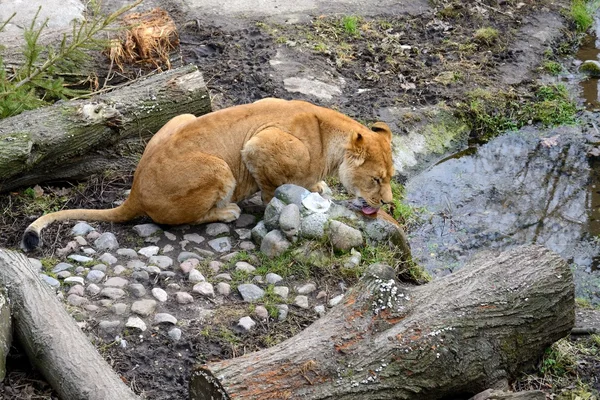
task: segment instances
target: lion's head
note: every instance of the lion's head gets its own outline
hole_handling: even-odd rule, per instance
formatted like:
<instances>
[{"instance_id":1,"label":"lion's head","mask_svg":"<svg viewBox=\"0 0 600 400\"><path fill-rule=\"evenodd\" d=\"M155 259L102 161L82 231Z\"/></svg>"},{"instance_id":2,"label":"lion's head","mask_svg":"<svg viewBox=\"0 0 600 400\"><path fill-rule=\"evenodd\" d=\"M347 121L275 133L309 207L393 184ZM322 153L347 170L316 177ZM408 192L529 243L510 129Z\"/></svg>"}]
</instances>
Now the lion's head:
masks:
<instances>
[{"instance_id":1,"label":"lion's head","mask_svg":"<svg viewBox=\"0 0 600 400\"><path fill-rule=\"evenodd\" d=\"M354 132L347 145L344 159L339 170L340 180L348 192L361 199L363 212L367 214L373 214L383 205L392 202L392 191L390 183L394 173L391 145L391 131L387 124L378 121L372 126L371 131Z\"/></svg>"}]
</instances>

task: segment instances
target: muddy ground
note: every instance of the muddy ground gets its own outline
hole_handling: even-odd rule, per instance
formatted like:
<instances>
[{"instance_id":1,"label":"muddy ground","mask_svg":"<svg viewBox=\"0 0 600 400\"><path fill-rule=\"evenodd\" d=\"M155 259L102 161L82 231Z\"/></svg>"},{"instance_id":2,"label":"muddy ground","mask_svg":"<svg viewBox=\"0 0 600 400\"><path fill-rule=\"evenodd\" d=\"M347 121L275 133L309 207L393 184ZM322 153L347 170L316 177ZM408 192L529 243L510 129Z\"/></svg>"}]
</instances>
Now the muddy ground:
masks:
<instances>
[{"instance_id":1,"label":"muddy ground","mask_svg":"<svg viewBox=\"0 0 600 400\"><path fill-rule=\"evenodd\" d=\"M562 17L565 1L530 0L525 2L492 0L469 2L437 0L431 10L419 15L385 15L358 19L356 30L345 27L342 17L325 13L310 16L309 22L282 24L247 19L235 28L190 14L171 3L163 4L176 21L179 28L183 62L196 64L203 73L212 97L214 109L250 102L266 97L308 100L335 108L365 123L377 120L384 107L419 107L443 102L459 111L474 90L483 88L496 93L509 93L517 103L533 98L538 78L545 72L540 67L545 60L558 60L568 67L577 38L567 20ZM214 335L203 335L204 324L188 327L191 331L186 340L174 344L162 335L155 335L130 351L124 352L108 340L97 335L97 343L104 357L137 393L143 393L150 399L187 399L187 384L191 366L197 362L232 357L272 345L298 332L312 322L314 316L297 312L284 323L263 324L251 334L237 334L237 340L227 341ZM16 248L26 225L45 210L67 208L107 208L122 197L131 180L131 170L97 177L81 184L65 183L44 185L44 202L32 202L24 191L1 195L0 200L0 247ZM282 71L269 62L282 57L294 61L306 71L338 84L341 90L339 95L326 99L287 90L282 81ZM0 387L0 397L13 399L53 399L57 397L38 376L23 375L30 369L16 350L11 361L11 371ZM70 240L70 224L57 224L44 232L44 241L47 245L36 257L50 257ZM118 233L121 246L128 246L132 224L98 224L102 228ZM478 37L475 32L482 27L493 27L500 33L492 38ZM487 133L475 129L471 135L476 139ZM403 121L395 121L399 131L395 134L402 134ZM217 331L219 321L212 321L211 329ZM223 319L220 323L231 324L232 319ZM598 360L588 362L597 369ZM550 392L552 388L539 385ZM238 299L231 302L233 309Z\"/></svg>"}]
</instances>

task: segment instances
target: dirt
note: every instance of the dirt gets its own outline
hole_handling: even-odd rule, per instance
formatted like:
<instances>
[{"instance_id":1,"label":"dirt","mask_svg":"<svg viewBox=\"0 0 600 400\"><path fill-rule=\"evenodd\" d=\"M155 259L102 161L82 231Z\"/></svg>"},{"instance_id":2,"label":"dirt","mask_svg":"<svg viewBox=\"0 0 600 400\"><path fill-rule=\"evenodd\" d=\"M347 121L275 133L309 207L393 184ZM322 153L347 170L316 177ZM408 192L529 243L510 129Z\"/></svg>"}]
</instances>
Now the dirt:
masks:
<instances>
[{"instance_id":1,"label":"dirt","mask_svg":"<svg viewBox=\"0 0 600 400\"><path fill-rule=\"evenodd\" d=\"M335 108L363 122L375 121L384 107L418 107L444 103L454 106L465 101L468 92L485 87L494 92L507 91L522 99L531 96L540 72L538 68L544 57L556 58L573 44L573 35L559 29L565 22L560 15L563 2L532 0L524 2L487 0L474 2L432 1L433 8L420 15L386 15L358 19L357 33L347 31L340 16L312 15L309 22L280 24L249 19L225 28L210 19L191 15L170 3L163 5L171 13L179 28L183 61L196 64L203 73L211 94L214 109L250 102L266 97L305 99ZM221 327L231 328L238 300L233 298L229 317L206 324L201 318L191 319L185 340L175 343L159 332L141 342L135 335L124 336L130 344L125 351L109 338L96 334L96 344L107 361L137 393L143 393L149 399L187 398L187 384L191 367L198 362L233 357L269 346L298 332L312 322L314 316L300 312L291 313L286 323L263 323L250 334L233 331L233 341L219 334ZM0 200L0 247L16 248L25 227L45 210L65 208L108 208L121 198L131 182L131 172L93 178L84 185L66 184L41 185L46 194L35 202L23 191L1 195ZM0 397L14 399L52 399L57 398L37 376L23 376L28 369L11 359L9 376L0 386ZM282 80L292 72L304 76L311 76L341 87L340 95L329 100L286 90ZM51 257L70 240L70 224L57 224L44 231L45 248L36 257ZM116 233L122 246L134 243L130 224L99 224L100 228ZM489 41L474 39L476 30L482 27L492 27L498 30L497 37ZM272 60L287 59L287 70ZM393 121L401 127L403 121Z\"/></svg>"}]
</instances>

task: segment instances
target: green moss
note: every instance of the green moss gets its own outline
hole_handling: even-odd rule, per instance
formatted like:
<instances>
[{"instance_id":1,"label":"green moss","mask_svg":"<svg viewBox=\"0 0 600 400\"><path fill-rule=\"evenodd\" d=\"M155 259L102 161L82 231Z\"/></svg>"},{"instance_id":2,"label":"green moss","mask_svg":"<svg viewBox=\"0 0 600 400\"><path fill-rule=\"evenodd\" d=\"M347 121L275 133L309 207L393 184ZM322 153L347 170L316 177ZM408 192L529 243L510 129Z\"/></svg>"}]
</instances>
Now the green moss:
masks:
<instances>
[{"instance_id":1,"label":"green moss","mask_svg":"<svg viewBox=\"0 0 600 400\"><path fill-rule=\"evenodd\" d=\"M560 63L553 61L545 61L542 66L543 70L553 75L559 75L562 71L562 67Z\"/></svg>"},{"instance_id":2,"label":"green moss","mask_svg":"<svg viewBox=\"0 0 600 400\"><path fill-rule=\"evenodd\" d=\"M489 46L493 44L497 41L499 36L499 32L497 29L490 27L483 27L476 30L474 34L473 38L475 42Z\"/></svg>"},{"instance_id":3,"label":"green moss","mask_svg":"<svg viewBox=\"0 0 600 400\"><path fill-rule=\"evenodd\" d=\"M578 0L572 0L570 8L567 14L574 24L578 32L584 32L588 30L592 26L594 21L593 18L595 10L598 8L599 2L596 0L592 1Z\"/></svg>"}]
</instances>

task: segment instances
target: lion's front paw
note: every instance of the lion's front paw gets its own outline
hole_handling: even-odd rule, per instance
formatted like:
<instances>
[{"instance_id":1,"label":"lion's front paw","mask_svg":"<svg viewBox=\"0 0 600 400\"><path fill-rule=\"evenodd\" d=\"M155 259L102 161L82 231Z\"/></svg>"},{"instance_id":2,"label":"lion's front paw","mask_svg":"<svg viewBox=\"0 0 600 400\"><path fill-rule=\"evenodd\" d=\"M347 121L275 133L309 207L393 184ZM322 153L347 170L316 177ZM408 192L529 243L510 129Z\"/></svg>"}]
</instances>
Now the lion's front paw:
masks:
<instances>
[{"instance_id":1,"label":"lion's front paw","mask_svg":"<svg viewBox=\"0 0 600 400\"><path fill-rule=\"evenodd\" d=\"M236 220L240 217L241 213L241 209L236 203L231 203L224 207L219 209L219 219L223 222L231 222Z\"/></svg>"}]
</instances>

